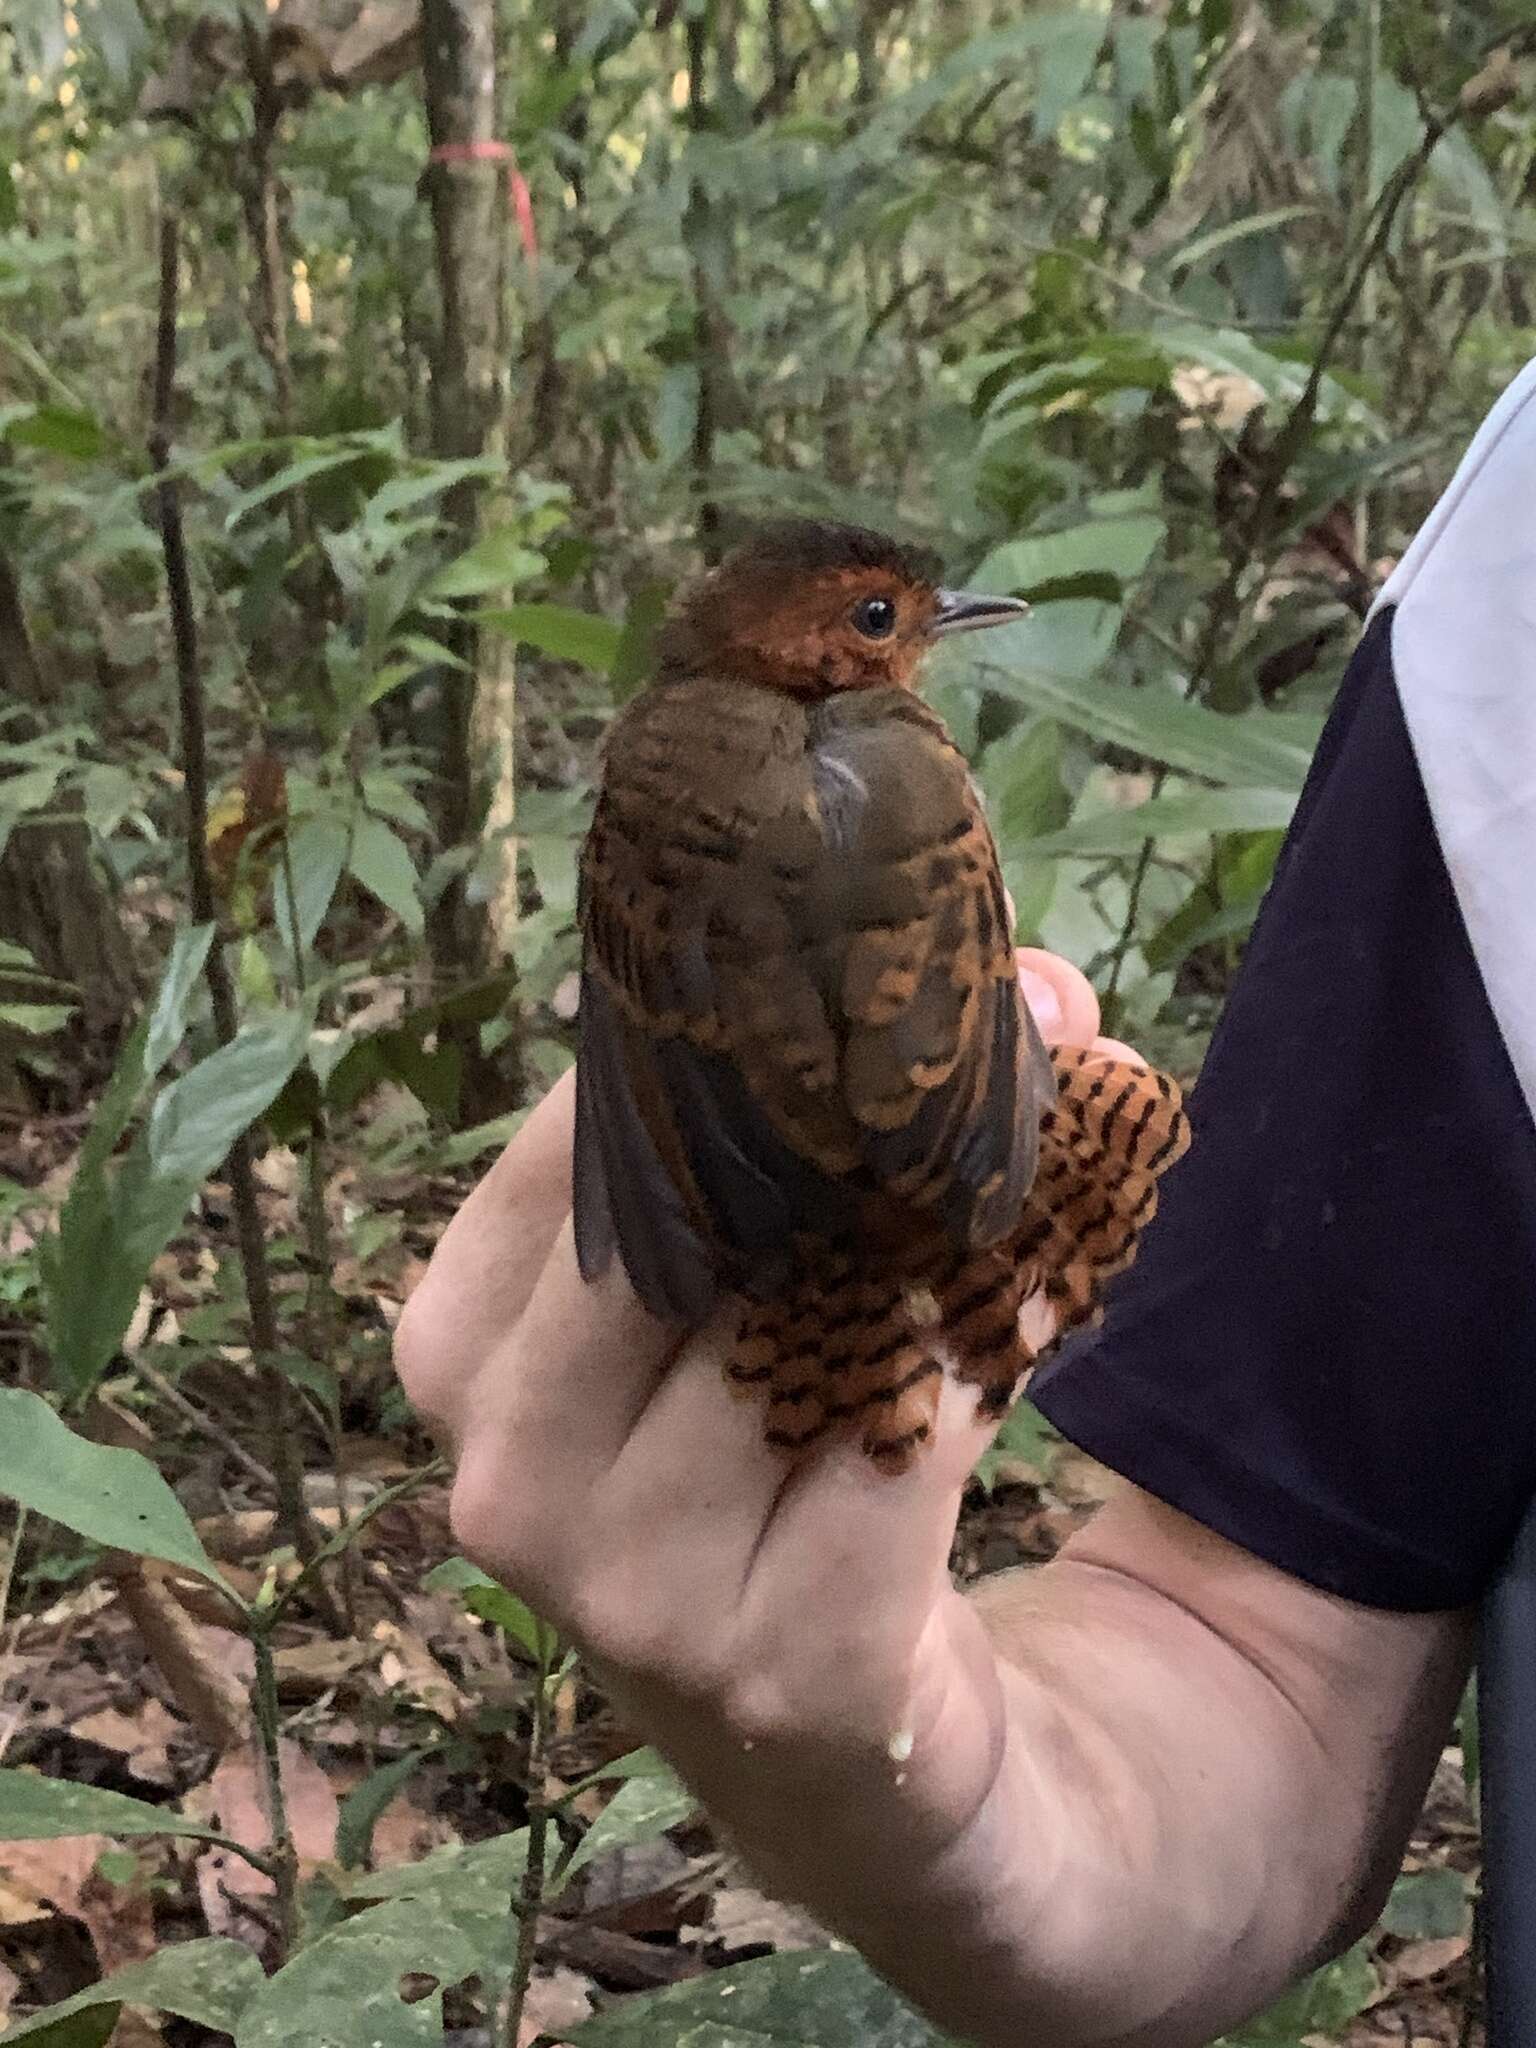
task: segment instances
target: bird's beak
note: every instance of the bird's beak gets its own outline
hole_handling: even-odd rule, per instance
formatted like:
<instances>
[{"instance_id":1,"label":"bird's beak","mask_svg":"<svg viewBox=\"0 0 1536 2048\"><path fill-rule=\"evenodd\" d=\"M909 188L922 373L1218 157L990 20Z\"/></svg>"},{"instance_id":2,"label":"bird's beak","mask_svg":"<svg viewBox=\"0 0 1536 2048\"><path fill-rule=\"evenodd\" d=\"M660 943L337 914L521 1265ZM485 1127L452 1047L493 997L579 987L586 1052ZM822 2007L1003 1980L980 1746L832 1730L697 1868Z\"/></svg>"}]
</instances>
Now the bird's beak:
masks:
<instances>
[{"instance_id":1,"label":"bird's beak","mask_svg":"<svg viewBox=\"0 0 1536 2048\"><path fill-rule=\"evenodd\" d=\"M1006 624L1029 613L1030 606L1020 598L984 595L970 592L941 589L937 592L937 610L930 629L935 637Z\"/></svg>"}]
</instances>

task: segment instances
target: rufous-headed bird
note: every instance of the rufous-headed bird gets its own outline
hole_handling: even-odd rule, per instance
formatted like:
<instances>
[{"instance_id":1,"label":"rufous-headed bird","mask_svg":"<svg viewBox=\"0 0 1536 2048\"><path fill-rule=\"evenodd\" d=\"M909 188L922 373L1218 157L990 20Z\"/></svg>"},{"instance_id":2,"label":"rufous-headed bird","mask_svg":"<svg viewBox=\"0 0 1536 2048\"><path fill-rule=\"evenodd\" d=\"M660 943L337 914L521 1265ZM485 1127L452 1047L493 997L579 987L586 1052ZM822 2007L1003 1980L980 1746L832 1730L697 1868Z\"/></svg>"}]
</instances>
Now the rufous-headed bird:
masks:
<instances>
[{"instance_id":1,"label":"rufous-headed bird","mask_svg":"<svg viewBox=\"0 0 1536 2048\"><path fill-rule=\"evenodd\" d=\"M614 721L581 873L582 980L574 1160L574 1226L580 1269L590 1281L618 1254L641 1301L658 1316L700 1322L726 1293L746 1297L727 1375L738 1388L766 1393L769 1443L797 1453L834 1428L854 1433L875 1460L900 1470L931 1435L945 1365L1000 1416L1043 1343L1094 1314L1102 1281L1128 1263L1156 1200L1156 1178L1187 1142L1177 1088L1163 1075L1079 1051L1048 1053L1022 998L997 852L963 755L913 688L924 657L940 637L1015 620L1025 604L944 589L926 556L861 528L799 523L761 531L686 593L661 629L656 678Z\"/></svg>"}]
</instances>

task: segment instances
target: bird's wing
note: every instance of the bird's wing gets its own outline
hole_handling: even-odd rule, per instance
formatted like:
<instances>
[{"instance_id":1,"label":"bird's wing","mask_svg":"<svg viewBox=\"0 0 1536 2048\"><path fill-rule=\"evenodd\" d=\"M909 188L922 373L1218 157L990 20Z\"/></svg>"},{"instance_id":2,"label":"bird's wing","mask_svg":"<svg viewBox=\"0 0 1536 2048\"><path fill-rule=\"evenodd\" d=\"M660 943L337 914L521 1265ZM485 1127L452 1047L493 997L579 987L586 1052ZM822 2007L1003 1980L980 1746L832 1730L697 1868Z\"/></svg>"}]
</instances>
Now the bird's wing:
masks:
<instances>
[{"instance_id":1,"label":"bird's wing","mask_svg":"<svg viewBox=\"0 0 1536 2048\"><path fill-rule=\"evenodd\" d=\"M906 693L871 693L810 712L760 691L657 690L635 705L614 737L581 875L584 958L574 1221L583 1271L596 1273L617 1247L640 1296L655 1310L692 1319L708 1309L719 1281L770 1292L786 1278L795 1234L834 1238L870 1192L935 1212L959 1242L988 1243L1013 1225L1034 1170L1045 1059L1019 995L996 854L964 763L936 718Z\"/></svg>"}]
</instances>

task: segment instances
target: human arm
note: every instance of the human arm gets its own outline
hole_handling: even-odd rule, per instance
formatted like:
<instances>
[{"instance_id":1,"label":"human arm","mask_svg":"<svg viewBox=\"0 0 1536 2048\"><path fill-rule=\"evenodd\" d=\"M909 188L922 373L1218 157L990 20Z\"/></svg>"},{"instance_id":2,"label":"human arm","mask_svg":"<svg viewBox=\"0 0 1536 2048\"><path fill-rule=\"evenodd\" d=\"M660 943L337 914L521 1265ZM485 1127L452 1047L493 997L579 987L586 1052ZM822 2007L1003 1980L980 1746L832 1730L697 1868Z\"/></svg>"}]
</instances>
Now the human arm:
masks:
<instances>
[{"instance_id":1,"label":"human arm","mask_svg":"<svg viewBox=\"0 0 1536 2048\"><path fill-rule=\"evenodd\" d=\"M576 1272L569 1231L569 1089L554 1091L456 1218L402 1320L397 1351L410 1395L459 1446L453 1513L460 1541L582 1645L630 1720L663 1748L772 1885L806 1900L951 2031L990 2044L1199 2043L1238 2020L1371 1919L1451 1717L1470 1647L1464 1615L1386 1613L1317 1591L1128 1489L1051 1566L958 1595L946 1568L960 1490L983 1440L964 1398L947 1389L938 1442L911 1472L892 1478L839 1451L786 1474L760 1443L758 1411L731 1398L721 1378L723 1328L687 1340L644 1314L617 1272L585 1289ZM1093 1033L1068 980L1069 1036Z\"/></svg>"}]
</instances>

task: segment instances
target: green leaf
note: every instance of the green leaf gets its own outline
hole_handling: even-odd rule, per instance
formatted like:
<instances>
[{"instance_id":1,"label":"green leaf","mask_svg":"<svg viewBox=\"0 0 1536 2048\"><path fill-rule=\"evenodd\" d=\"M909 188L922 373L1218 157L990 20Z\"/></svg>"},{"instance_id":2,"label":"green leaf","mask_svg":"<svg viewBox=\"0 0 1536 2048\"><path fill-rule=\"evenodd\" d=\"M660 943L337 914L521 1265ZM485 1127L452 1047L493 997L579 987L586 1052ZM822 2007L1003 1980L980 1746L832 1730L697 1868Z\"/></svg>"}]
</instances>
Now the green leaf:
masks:
<instances>
[{"instance_id":1,"label":"green leaf","mask_svg":"<svg viewBox=\"0 0 1536 2048\"><path fill-rule=\"evenodd\" d=\"M59 2013L53 2008L38 2016L36 2028L29 2036L33 2048L106 2048L115 2030L121 2007L115 2000L83 2010ZM33 2022L22 2022L19 2027L11 2029L3 2038L10 2041L18 2038L22 2027L32 2026Z\"/></svg>"},{"instance_id":2,"label":"green leaf","mask_svg":"<svg viewBox=\"0 0 1536 2048\"><path fill-rule=\"evenodd\" d=\"M26 947L11 941L0 939L0 969L18 968L34 974L40 973L34 956Z\"/></svg>"},{"instance_id":3,"label":"green leaf","mask_svg":"<svg viewBox=\"0 0 1536 2048\"><path fill-rule=\"evenodd\" d=\"M1022 627L1012 636L1021 644L1007 668L988 663L982 671L989 684L1103 742L1116 745L1189 774L1225 784L1299 791L1310 765L1310 748L1291 737L1300 721L1287 717L1282 738L1273 731L1272 714L1256 711L1240 716L1226 716L1150 688L1135 689L1089 682L1080 675L1052 673L1035 665Z\"/></svg>"},{"instance_id":4,"label":"green leaf","mask_svg":"<svg viewBox=\"0 0 1536 2048\"><path fill-rule=\"evenodd\" d=\"M507 526L488 531L479 541L440 570L423 586L422 597L448 601L482 596L489 592L504 590L545 570L544 558L525 544L519 528Z\"/></svg>"},{"instance_id":5,"label":"green leaf","mask_svg":"<svg viewBox=\"0 0 1536 2048\"><path fill-rule=\"evenodd\" d=\"M291 947L294 918L296 914L300 943L306 953L312 945L332 903L347 856L348 834L346 824L336 817L312 817L300 824L289 840L288 867L292 877L294 906L290 909L287 874L279 868L276 896L276 925L282 940Z\"/></svg>"},{"instance_id":6,"label":"green leaf","mask_svg":"<svg viewBox=\"0 0 1536 2048\"><path fill-rule=\"evenodd\" d=\"M656 1839L689 1818L697 1809L697 1800L668 1767L663 1772L628 1777L598 1819L587 1830L563 1870L564 1880L601 1855Z\"/></svg>"},{"instance_id":7,"label":"green leaf","mask_svg":"<svg viewBox=\"0 0 1536 2048\"><path fill-rule=\"evenodd\" d=\"M70 1430L40 1396L23 1389L0 1389L0 1492L96 1543L178 1565L229 1591L180 1502L150 1461L134 1450L96 1444Z\"/></svg>"},{"instance_id":8,"label":"green leaf","mask_svg":"<svg viewBox=\"0 0 1536 2048\"><path fill-rule=\"evenodd\" d=\"M370 1772L340 1803L334 1847L337 1860L345 1870L363 1865L371 1855L373 1832L378 1820L419 1766L436 1753L436 1744L416 1748Z\"/></svg>"},{"instance_id":9,"label":"green leaf","mask_svg":"<svg viewBox=\"0 0 1536 2048\"><path fill-rule=\"evenodd\" d=\"M625 630L605 617L556 604L529 604L486 610L474 614L477 625L535 647L555 658L568 660L607 675L615 669Z\"/></svg>"},{"instance_id":10,"label":"green leaf","mask_svg":"<svg viewBox=\"0 0 1536 2048\"><path fill-rule=\"evenodd\" d=\"M1378 1978L1369 1961L1366 1942L1362 1942L1294 1988L1270 2010L1222 2041L1218 2048L1294 2048L1308 2036L1337 2034L1367 2005L1378 1989Z\"/></svg>"},{"instance_id":11,"label":"green leaf","mask_svg":"<svg viewBox=\"0 0 1536 2048\"><path fill-rule=\"evenodd\" d=\"M0 1768L0 1840L61 1839L98 1833L121 1838L166 1835L214 1841L227 1839L209 1826L185 1819L171 1810L100 1787L78 1784L20 1769Z\"/></svg>"},{"instance_id":12,"label":"green leaf","mask_svg":"<svg viewBox=\"0 0 1536 2048\"><path fill-rule=\"evenodd\" d=\"M366 813L358 820L347 861L348 868L357 881L400 919L410 933L419 936L425 927L415 867L406 844L383 820Z\"/></svg>"},{"instance_id":13,"label":"green leaf","mask_svg":"<svg viewBox=\"0 0 1536 2048\"><path fill-rule=\"evenodd\" d=\"M187 1015L192 994L203 971L216 929L212 923L177 929L152 1011L141 1059L145 1078L156 1076L178 1048L187 1030Z\"/></svg>"},{"instance_id":14,"label":"green leaf","mask_svg":"<svg viewBox=\"0 0 1536 2048\"><path fill-rule=\"evenodd\" d=\"M1135 581L1166 534L1163 520L1148 514L1098 519L1052 533L1029 536L1004 544L986 557L968 580L979 590L1027 596L1044 585L1103 570L1123 586Z\"/></svg>"},{"instance_id":15,"label":"green leaf","mask_svg":"<svg viewBox=\"0 0 1536 2048\"><path fill-rule=\"evenodd\" d=\"M215 1937L167 1944L144 1962L137 1963L21 2022L13 2023L1 2038L7 2044L30 2039L36 2048L62 2048L79 2040L105 2041L110 2035L119 2007L126 2002L163 2011L224 2034L233 2030L245 2005L265 1981L260 1964L246 1945L230 1939ZM106 2033L56 2034L50 2031L76 2014L106 2016Z\"/></svg>"},{"instance_id":16,"label":"green leaf","mask_svg":"<svg viewBox=\"0 0 1536 2048\"><path fill-rule=\"evenodd\" d=\"M100 457L110 445L108 436L92 414L56 405L41 405L26 419L17 422L8 429L8 437L17 444L33 446L78 460L91 460Z\"/></svg>"},{"instance_id":17,"label":"green leaf","mask_svg":"<svg viewBox=\"0 0 1536 2048\"><path fill-rule=\"evenodd\" d=\"M300 456L284 465L257 485L238 494L230 504L226 513L226 529L232 530L264 503L297 487L313 477L360 460L364 452L357 444L349 442L340 446L331 445Z\"/></svg>"},{"instance_id":18,"label":"green leaf","mask_svg":"<svg viewBox=\"0 0 1536 2048\"><path fill-rule=\"evenodd\" d=\"M845 1952L812 1953L794 1952L760 1958L664 1989L623 1999L566 2033L572 2048L655 2048L664 2042L674 2048L943 2048L942 2039L857 1957Z\"/></svg>"},{"instance_id":19,"label":"green leaf","mask_svg":"<svg viewBox=\"0 0 1536 2048\"><path fill-rule=\"evenodd\" d=\"M525 1648L537 1660L553 1652L554 1634L520 1599L465 1558L457 1557L443 1561L429 1573L423 1583L429 1590L447 1590L459 1593L467 1610L504 1631Z\"/></svg>"},{"instance_id":20,"label":"green leaf","mask_svg":"<svg viewBox=\"0 0 1536 2048\"><path fill-rule=\"evenodd\" d=\"M76 1006L71 1004L54 1004L8 1003L0 1002L0 1025L8 1025L29 1035L45 1036L61 1028L74 1013Z\"/></svg>"},{"instance_id":21,"label":"green leaf","mask_svg":"<svg viewBox=\"0 0 1536 2048\"><path fill-rule=\"evenodd\" d=\"M438 495L456 483L475 478L490 478L503 471L504 465L499 459L491 457L469 457L432 462L417 469L414 473L396 478L382 486L370 499L366 511L367 524L377 527L425 500Z\"/></svg>"},{"instance_id":22,"label":"green leaf","mask_svg":"<svg viewBox=\"0 0 1536 2048\"><path fill-rule=\"evenodd\" d=\"M1445 1865L1398 1877L1379 1922L1384 1931L1403 1939L1443 1939L1467 1933L1471 1920L1468 1879L1463 1873Z\"/></svg>"},{"instance_id":23,"label":"green leaf","mask_svg":"<svg viewBox=\"0 0 1536 2048\"><path fill-rule=\"evenodd\" d=\"M305 1007L244 1027L228 1045L218 1048L162 1091L155 1103L147 1125L149 1176L157 1196L180 1201L175 1224L197 1186L220 1166L235 1139L263 1114L304 1055L313 1018Z\"/></svg>"},{"instance_id":24,"label":"green leaf","mask_svg":"<svg viewBox=\"0 0 1536 2048\"><path fill-rule=\"evenodd\" d=\"M421 2048L442 2039L441 1989L410 2005L400 1998L401 1979L408 1973L428 1974L446 1988L506 1957L509 1946L509 1908L526 1856L526 1829L482 1843L436 1852L416 1864L344 1883L348 1898L381 1897L387 1902L356 1914L311 1942L257 1992L234 2027L235 2048Z\"/></svg>"},{"instance_id":25,"label":"green leaf","mask_svg":"<svg viewBox=\"0 0 1536 2048\"><path fill-rule=\"evenodd\" d=\"M1152 798L1138 805L1109 809L1028 842L1026 850L1030 855L1094 857L1136 851L1145 839L1174 839L1198 835L1286 828L1295 809L1296 797L1289 791L1245 788L1195 791Z\"/></svg>"}]
</instances>

